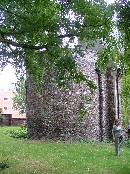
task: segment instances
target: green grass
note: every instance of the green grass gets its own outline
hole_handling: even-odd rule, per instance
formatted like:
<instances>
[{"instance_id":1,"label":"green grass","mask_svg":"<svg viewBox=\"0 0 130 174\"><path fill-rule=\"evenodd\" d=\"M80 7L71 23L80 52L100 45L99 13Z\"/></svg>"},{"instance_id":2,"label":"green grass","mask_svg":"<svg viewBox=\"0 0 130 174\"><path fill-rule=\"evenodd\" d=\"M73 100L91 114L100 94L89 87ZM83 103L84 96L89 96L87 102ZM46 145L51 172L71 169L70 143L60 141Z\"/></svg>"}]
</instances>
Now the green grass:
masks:
<instances>
[{"instance_id":1,"label":"green grass","mask_svg":"<svg viewBox=\"0 0 130 174\"><path fill-rule=\"evenodd\" d=\"M10 137L8 134L4 134L6 130L13 130L18 128L12 127L0 127L0 163L5 163L8 167L0 170L0 174L130 174L130 149L126 147L122 148L121 156L118 157L114 155L114 144L92 143L82 143L84 142L77 143L49 142L32 141L23 139L18 139Z\"/></svg>"}]
</instances>

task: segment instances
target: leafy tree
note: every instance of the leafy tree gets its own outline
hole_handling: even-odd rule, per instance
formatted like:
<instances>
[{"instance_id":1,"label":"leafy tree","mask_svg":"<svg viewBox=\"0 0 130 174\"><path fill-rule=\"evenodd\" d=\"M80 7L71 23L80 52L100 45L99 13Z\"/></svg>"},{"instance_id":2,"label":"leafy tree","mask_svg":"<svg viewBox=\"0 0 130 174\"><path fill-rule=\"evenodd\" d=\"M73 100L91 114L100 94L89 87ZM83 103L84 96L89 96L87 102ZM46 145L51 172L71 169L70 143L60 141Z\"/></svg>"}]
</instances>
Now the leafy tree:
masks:
<instances>
[{"instance_id":1,"label":"leafy tree","mask_svg":"<svg viewBox=\"0 0 130 174\"><path fill-rule=\"evenodd\" d=\"M15 93L14 91L15 96L12 98L13 102L13 107L17 110L19 110L20 114L24 114L26 111L26 93L25 82L25 78L23 77L21 77L19 81L15 84Z\"/></svg>"},{"instance_id":2,"label":"leafy tree","mask_svg":"<svg viewBox=\"0 0 130 174\"><path fill-rule=\"evenodd\" d=\"M130 78L130 63L129 59L130 55L130 1L128 0L118 0L112 5L115 13L115 20L113 20L113 32L110 40L110 36L105 43L104 47L100 53L99 54L98 66L102 69L104 70L105 69L106 70L107 65L111 65L112 66L117 70L118 67L120 67L122 72L121 71L122 74L121 79L122 77L121 84L121 108L123 119L124 125L127 125L129 120L130 120L130 111L129 106L130 102L129 98L130 92L130 82L129 84Z\"/></svg>"},{"instance_id":3,"label":"leafy tree","mask_svg":"<svg viewBox=\"0 0 130 174\"><path fill-rule=\"evenodd\" d=\"M119 1L114 1L116 2L112 4L111 7L113 9L114 15L115 17L111 20L113 21L112 24L113 31L114 32L110 33L111 37L106 37L105 40L104 47L99 54L99 57L98 66L104 70L105 68L106 70L107 65L111 65L115 67L116 68L120 66L121 70L122 68L122 73L124 73L127 67L127 72L130 71L130 63L129 59L130 51L130 1L128 0L117 0Z\"/></svg>"},{"instance_id":4,"label":"leafy tree","mask_svg":"<svg viewBox=\"0 0 130 174\"><path fill-rule=\"evenodd\" d=\"M0 41L1 45L0 52L1 61L0 62L2 68L8 63L13 64L16 68L17 74L22 72L22 68L25 67L28 74L34 79L37 84L40 84L47 70L55 69L56 77L55 81L61 86L66 86L68 81L72 80L77 83L78 83L84 80L89 87L95 87L93 83L81 72L77 72L77 66L75 60L75 56L82 56L83 52L79 49L78 44L75 44L75 39L82 43L83 42L87 43L88 48L91 45L92 41L99 40L104 46L99 55L99 69L101 66L108 67L105 65L112 64L119 65L123 67L129 66L128 58L129 52L127 37L129 36L126 29L129 29L126 25L129 20L127 14L129 14L128 2L124 1L120 3L115 3L113 6L109 5L104 1L78 0L80 1L70 0L24 0L20 1L8 0L1 0L0 7ZM113 29L114 27L120 31L118 37L113 35ZM116 11L118 20L113 22L114 9ZM124 13L127 20L124 20ZM74 45L72 49L71 44ZM124 31L123 28L126 28Z\"/></svg>"},{"instance_id":5,"label":"leafy tree","mask_svg":"<svg viewBox=\"0 0 130 174\"><path fill-rule=\"evenodd\" d=\"M26 71L33 77L36 83L40 83L46 70L53 68L55 68L56 76L57 76L56 81L60 86L65 86L67 81L73 80L77 83L81 81L85 81L88 86L94 87L93 83L88 78L84 76L82 72L77 72L75 59L73 58L82 53L75 44L74 49L70 48L71 43L74 44L76 37L80 41L84 41L89 44L91 40L95 40L97 39L101 41L106 38L106 41L112 31L112 9L103 1L98 2L94 1L90 1L82 0L78 1L72 0L71 1L65 0L66 1L60 0L33 0L35 1L27 0L18 1L10 0L2 0L0 4L0 39L1 47L0 51L1 63L1 67L3 67L8 63L13 64L16 68L17 74L22 72L22 67L26 67ZM69 40L66 43L65 40Z\"/></svg>"},{"instance_id":6,"label":"leafy tree","mask_svg":"<svg viewBox=\"0 0 130 174\"><path fill-rule=\"evenodd\" d=\"M122 71L121 90L121 106L123 119L124 125L127 125L130 119L130 110L129 108L130 102L129 98L130 94L130 63L129 59L130 55L130 1L128 0L121 0L117 2L115 6L117 20L116 22L118 30L118 46L119 50L117 55L115 56L118 64L118 66L120 66Z\"/></svg>"},{"instance_id":7,"label":"leafy tree","mask_svg":"<svg viewBox=\"0 0 130 174\"><path fill-rule=\"evenodd\" d=\"M0 123L2 123L5 118L2 114L3 111L1 107L0 110Z\"/></svg>"},{"instance_id":8,"label":"leafy tree","mask_svg":"<svg viewBox=\"0 0 130 174\"><path fill-rule=\"evenodd\" d=\"M129 57L130 53L130 1L128 0L121 0L117 3L116 4L117 20L117 25L119 32L120 36L119 34L119 39L120 43L121 51L123 54L120 56L119 57L120 63L123 68L124 68L125 65L125 69L127 66L127 71L129 71L130 67Z\"/></svg>"},{"instance_id":9,"label":"leafy tree","mask_svg":"<svg viewBox=\"0 0 130 174\"><path fill-rule=\"evenodd\" d=\"M122 76L121 87L121 100L122 110L121 108L122 112L123 120L125 126L127 126L128 123L130 119L130 76L129 74L127 75L128 74Z\"/></svg>"}]
</instances>

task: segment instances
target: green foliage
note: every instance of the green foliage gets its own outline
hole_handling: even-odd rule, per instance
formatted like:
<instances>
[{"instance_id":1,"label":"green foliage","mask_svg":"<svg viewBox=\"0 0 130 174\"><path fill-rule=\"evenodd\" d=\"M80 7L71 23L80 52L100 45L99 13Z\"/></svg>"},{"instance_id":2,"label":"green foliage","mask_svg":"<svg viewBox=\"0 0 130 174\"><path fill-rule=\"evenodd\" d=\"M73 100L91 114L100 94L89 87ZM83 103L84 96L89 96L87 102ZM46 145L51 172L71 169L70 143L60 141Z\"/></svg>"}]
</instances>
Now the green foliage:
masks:
<instances>
[{"instance_id":1,"label":"green foliage","mask_svg":"<svg viewBox=\"0 0 130 174\"><path fill-rule=\"evenodd\" d=\"M88 112L87 111L82 105L79 109L78 115L79 113L78 118L80 122L83 121L84 118Z\"/></svg>"},{"instance_id":2,"label":"green foliage","mask_svg":"<svg viewBox=\"0 0 130 174\"><path fill-rule=\"evenodd\" d=\"M2 123L5 118L2 114L3 110L2 112L2 108L0 108L0 123Z\"/></svg>"},{"instance_id":3,"label":"green foliage","mask_svg":"<svg viewBox=\"0 0 130 174\"><path fill-rule=\"evenodd\" d=\"M0 114L0 123L2 123L5 118L4 116Z\"/></svg>"},{"instance_id":4,"label":"green foliage","mask_svg":"<svg viewBox=\"0 0 130 174\"><path fill-rule=\"evenodd\" d=\"M20 114L25 114L26 110L26 93L25 82L25 78L23 77L21 77L19 81L15 84L15 90L14 88L15 92L14 91L15 96L12 98L13 102L13 109L14 107L17 111L18 109Z\"/></svg>"},{"instance_id":5,"label":"green foliage","mask_svg":"<svg viewBox=\"0 0 130 174\"><path fill-rule=\"evenodd\" d=\"M24 126L20 127L19 127L15 130L11 130L9 133L10 136L14 138L25 138L23 139L27 138L27 128Z\"/></svg>"},{"instance_id":6,"label":"green foliage","mask_svg":"<svg viewBox=\"0 0 130 174\"><path fill-rule=\"evenodd\" d=\"M86 116L88 116L90 111L92 108L89 106L92 104L93 100L92 99L92 95L91 97L86 95L82 97L81 102L79 108L78 115L78 119L81 123L85 117ZM85 105L89 105L88 106L86 109Z\"/></svg>"},{"instance_id":7,"label":"green foliage","mask_svg":"<svg viewBox=\"0 0 130 174\"><path fill-rule=\"evenodd\" d=\"M129 101L130 95L130 63L129 59L130 55L130 1L124 0L118 0L120 1L116 1L111 7L114 9L116 18L117 19L113 20L113 31L110 35L110 37L107 37L105 41L104 47L99 54L99 58L97 64L95 65L104 71L108 66L109 65L117 69L117 67L120 67L122 72L121 89L121 110L123 118L123 124L126 126L128 123L130 119L130 107L129 109L130 103L130 99ZM127 70L127 74L126 72Z\"/></svg>"},{"instance_id":8,"label":"green foliage","mask_svg":"<svg viewBox=\"0 0 130 174\"><path fill-rule=\"evenodd\" d=\"M130 75L128 74L122 76L121 85L121 94L120 92L121 98L121 102L122 114L124 125L127 126L127 125L130 120L130 106L129 108L130 104Z\"/></svg>"},{"instance_id":9,"label":"green foliage","mask_svg":"<svg viewBox=\"0 0 130 174\"><path fill-rule=\"evenodd\" d=\"M108 65L113 66L116 68L119 65L122 70L123 73L126 68L128 69L126 70L130 70L130 63L129 59L130 53L130 10L129 5L130 7L130 1L125 0L125 1L118 0L116 2L109 6L112 10L112 14L113 12L115 13L115 17L112 21L112 29L113 29L109 36L104 39L104 45L103 49L99 52L99 59L97 63L97 66L104 71L107 67Z\"/></svg>"},{"instance_id":10,"label":"green foliage","mask_svg":"<svg viewBox=\"0 0 130 174\"><path fill-rule=\"evenodd\" d=\"M129 147L130 149L130 140L128 138L127 143L127 147Z\"/></svg>"},{"instance_id":11,"label":"green foliage","mask_svg":"<svg viewBox=\"0 0 130 174\"><path fill-rule=\"evenodd\" d=\"M121 41L124 42L125 49L128 49L130 48L130 43L129 45L130 40L130 29L129 31L130 23L130 1L124 0L126 1L122 1L118 3L116 3L116 8L118 21L117 26L118 24L118 28L121 34L124 39ZM127 43L128 45L126 45ZM126 51L128 50L124 50Z\"/></svg>"},{"instance_id":12,"label":"green foliage","mask_svg":"<svg viewBox=\"0 0 130 174\"><path fill-rule=\"evenodd\" d=\"M0 109L0 113L1 115L3 111L1 107Z\"/></svg>"},{"instance_id":13,"label":"green foliage","mask_svg":"<svg viewBox=\"0 0 130 174\"><path fill-rule=\"evenodd\" d=\"M9 168L9 166L7 162L7 160L0 162L0 170L4 170L3 169Z\"/></svg>"},{"instance_id":14,"label":"green foliage","mask_svg":"<svg viewBox=\"0 0 130 174\"><path fill-rule=\"evenodd\" d=\"M77 72L77 66L74 60L74 57L81 55L82 51L78 49L77 44L75 44L75 37L80 41L84 41L91 45L91 40L95 41L97 39L101 41L104 38L108 38L110 33L112 29L112 20L113 11L111 7L106 4L103 0L98 3L90 1L86 1L82 0L78 1L73 0L71 1L64 1L50 0L38 1L36 0L32 1L28 0L18 1L1 0L0 6L0 10L1 14L0 17L1 22L0 37L1 48L0 53L2 59L0 63L3 68L8 62L14 65L16 69L17 74L26 72L22 71L22 70L26 69L26 71L34 80L38 86L40 85L45 73L52 68L56 71L56 82L61 86L66 86L67 81L73 80L77 83L85 81L88 86L95 89L95 85L81 72ZM74 45L74 48L71 48L70 45Z\"/></svg>"},{"instance_id":15,"label":"green foliage","mask_svg":"<svg viewBox=\"0 0 130 174\"><path fill-rule=\"evenodd\" d=\"M78 42L86 42L88 47L95 41L98 40L103 46L103 48L99 54L99 62L98 64L99 68L105 67L109 64L118 64L123 68L125 67L130 68L130 63L129 59L130 51L130 18L129 13L130 15L129 1L118 1L110 6L103 0L99 2L82 0L78 1L73 0L69 1L58 1L54 0L36 1L37 0L31 1L27 0L19 1L2 0L0 6L1 15L0 16L1 24L0 37L1 49L0 53L2 58L1 67L3 67L9 62L15 66L17 73L21 73L22 69L26 69L26 72L30 74L37 84L41 84L44 75L48 69L54 68L56 73L56 82L61 86L66 86L67 81L73 80L77 83L85 81L87 85L93 88L94 86L82 72L77 72L77 66L73 58L82 54L82 51L80 51L75 43L75 38L77 38ZM117 18L117 20L113 20L114 12ZM75 45L73 49L69 47L71 44ZM115 35L115 31L117 31Z\"/></svg>"}]
</instances>

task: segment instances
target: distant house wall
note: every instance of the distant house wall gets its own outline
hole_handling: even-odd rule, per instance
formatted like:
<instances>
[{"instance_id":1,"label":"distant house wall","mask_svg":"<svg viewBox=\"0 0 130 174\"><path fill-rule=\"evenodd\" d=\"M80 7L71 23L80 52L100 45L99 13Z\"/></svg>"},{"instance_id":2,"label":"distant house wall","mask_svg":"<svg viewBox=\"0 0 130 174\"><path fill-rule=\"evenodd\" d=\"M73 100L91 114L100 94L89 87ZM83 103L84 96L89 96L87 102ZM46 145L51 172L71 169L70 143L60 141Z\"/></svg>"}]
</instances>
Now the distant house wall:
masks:
<instances>
[{"instance_id":1,"label":"distant house wall","mask_svg":"<svg viewBox=\"0 0 130 174\"><path fill-rule=\"evenodd\" d=\"M12 118L25 118L25 115L20 115L18 110L13 109L13 102L12 97L13 99L14 95L13 91L7 91L9 92L1 91L0 92L0 108L2 108L3 114L11 114L12 116Z\"/></svg>"}]
</instances>

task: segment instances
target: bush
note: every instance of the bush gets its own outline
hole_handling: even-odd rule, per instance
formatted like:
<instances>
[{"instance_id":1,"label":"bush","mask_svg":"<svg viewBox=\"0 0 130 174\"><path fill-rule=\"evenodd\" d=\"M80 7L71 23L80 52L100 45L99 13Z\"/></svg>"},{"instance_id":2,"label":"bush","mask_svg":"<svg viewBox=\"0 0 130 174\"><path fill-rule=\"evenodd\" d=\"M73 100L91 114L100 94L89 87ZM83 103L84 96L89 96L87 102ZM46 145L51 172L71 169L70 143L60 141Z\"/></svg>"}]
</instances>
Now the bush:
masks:
<instances>
[{"instance_id":1,"label":"bush","mask_svg":"<svg viewBox=\"0 0 130 174\"><path fill-rule=\"evenodd\" d=\"M9 134L11 137L16 138L27 138L27 128L23 127L20 127L16 130L10 131Z\"/></svg>"},{"instance_id":2,"label":"bush","mask_svg":"<svg viewBox=\"0 0 130 174\"><path fill-rule=\"evenodd\" d=\"M4 116L0 114L0 123L2 123L5 118Z\"/></svg>"},{"instance_id":3,"label":"bush","mask_svg":"<svg viewBox=\"0 0 130 174\"><path fill-rule=\"evenodd\" d=\"M26 129L27 127L27 122L25 120L24 122L21 126L21 128Z\"/></svg>"},{"instance_id":4,"label":"bush","mask_svg":"<svg viewBox=\"0 0 130 174\"><path fill-rule=\"evenodd\" d=\"M4 161L0 162L0 170L4 169L9 168L9 164L8 166L7 161Z\"/></svg>"},{"instance_id":5,"label":"bush","mask_svg":"<svg viewBox=\"0 0 130 174\"><path fill-rule=\"evenodd\" d=\"M128 139L127 142L127 147L129 147L130 149L130 139Z\"/></svg>"}]
</instances>

